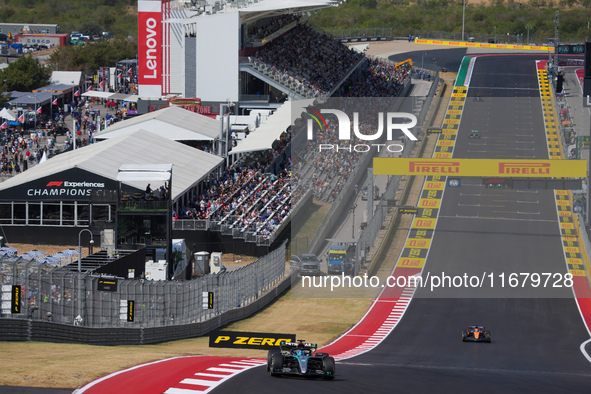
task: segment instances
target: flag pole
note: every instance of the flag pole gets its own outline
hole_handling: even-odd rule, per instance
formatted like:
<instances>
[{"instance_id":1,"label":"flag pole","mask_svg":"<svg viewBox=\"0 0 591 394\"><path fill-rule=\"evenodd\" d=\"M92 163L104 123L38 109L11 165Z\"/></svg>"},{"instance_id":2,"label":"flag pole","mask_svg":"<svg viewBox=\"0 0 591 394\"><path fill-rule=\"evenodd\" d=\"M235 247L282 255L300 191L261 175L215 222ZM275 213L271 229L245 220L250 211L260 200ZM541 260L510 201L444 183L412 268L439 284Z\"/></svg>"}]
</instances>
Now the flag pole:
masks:
<instances>
[{"instance_id":1,"label":"flag pole","mask_svg":"<svg viewBox=\"0 0 591 394\"><path fill-rule=\"evenodd\" d=\"M35 131L37 128L37 99L36 95L34 95L35 105L35 110L34 121L34 125Z\"/></svg>"},{"instance_id":2,"label":"flag pole","mask_svg":"<svg viewBox=\"0 0 591 394\"><path fill-rule=\"evenodd\" d=\"M73 146L73 150L77 149L76 148L76 120L72 111L73 123L73 129L72 136L73 142L72 140Z\"/></svg>"}]
</instances>

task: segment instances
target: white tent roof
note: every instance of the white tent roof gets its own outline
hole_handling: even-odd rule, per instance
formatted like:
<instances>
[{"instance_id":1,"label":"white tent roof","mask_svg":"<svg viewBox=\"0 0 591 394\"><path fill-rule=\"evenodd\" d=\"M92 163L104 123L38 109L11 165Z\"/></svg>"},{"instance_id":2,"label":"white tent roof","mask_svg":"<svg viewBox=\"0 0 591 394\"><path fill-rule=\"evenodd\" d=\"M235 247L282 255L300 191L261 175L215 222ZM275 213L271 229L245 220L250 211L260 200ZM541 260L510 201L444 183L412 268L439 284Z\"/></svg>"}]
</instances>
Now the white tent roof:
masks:
<instances>
[{"instance_id":1,"label":"white tent roof","mask_svg":"<svg viewBox=\"0 0 591 394\"><path fill-rule=\"evenodd\" d=\"M97 139L107 139L118 136L123 135L135 130L142 129L169 139L177 141L211 141L219 136L220 122L206 116L195 113L179 107L167 107L165 108L116 123L95 135Z\"/></svg>"},{"instance_id":2,"label":"white tent roof","mask_svg":"<svg viewBox=\"0 0 591 394\"><path fill-rule=\"evenodd\" d=\"M125 164L119 167L119 171L117 176L117 180L122 182L137 181L154 181L165 182L170 180L172 174L173 166L170 164L135 164L133 165Z\"/></svg>"},{"instance_id":3,"label":"white tent roof","mask_svg":"<svg viewBox=\"0 0 591 394\"><path fill-rule=\"evenodd\" d=\"M18 185L74 168L79 168L116 181L119 168L123 165L153 164L169 163L173 165L172 197L175 199L184 193L191 187L206 177L209 172L223 162L222 158L140 129L122 136L90 145L68 152L63 153L48 160L41 165L35 166L20 174L0 183L0 193L5 190ZM146 186L145 181L130 181L124 183L143 190Z\"/></svg>"},{"instance_id":4,"label":"white tent roof","mask_svg":"<svg viewBox=\"0 0 591 394\"><path fill-rule=\"evenodd\" d=\"M269 116L268 120L253 132L252 132L229 153L234 154L271 149L274 141L280 138L280 136L301 114L304 108L312 104L313 99L289 101L281 106L276 112Z\"/></svg>"},{"instance_id":5,"label":"white tent roof","mask_svg":"<svg viewBox=\"0 0 591 394\"><path fill-rule=\"evenodd\" d=\"M78 85L80 85L82 77L82 71L53 71L50 78L51 84Z\"/></svg>"},{"instance_id":6,"label":"white tent roof","mask_svg":"<svg viewBox=\"0 0 591 394\"><path fill-rule=\"evenodd\" d=\"M87 97L104 98L108 98L113 95L115 94L111 92L93 91L95 90L91 91L88 91L82 94L82 96Z\"/></svg>"},{"instance_id":7,"label":"white tent roof","mask_svg":"<svg viewBox=\"0 0 591 394\"><path fill-rule=\"evenodd\" d=\"M42 157L39 162L39 164L41 164L47 161L48 160L47 153L44 149Z\"/></svg>"},{"instance_id":8,"label":"white tent roof","mask_svg":"<svg viewBox=\"0 0 591 394\"><path fill-rule=\"evenodd\" d=\"M124 101L135 102L137 102L139 97L139 95L130 95L124 99Z\"/></svg>"},{"instance_id":9,"label":"white tent roof","mask_svg":"<svg viewBox=\"0 0 591 394\"><path fill-rule=\"evenodd\" d=\"M369 45L369 44L365 43L367 44L360 44L349 46L349 48L357 52L362 53L363 53L368 49Z\"/></svg>"},{"instance_id":10,"label":"white tent roof","mask_svg":"<svg viewBox=\"0 0 591 394\"><path fill-rule=\"evenodd\" d=\"M4 108L0 111L0 118L6 119L10 121L15 121L17 116L14 112L8 109Z\"/></svg>"},{"instance_id":11,"label":"white tent roof","mask_svg":"<svg viewBox=\"0 0 591 394\"><path fill-rule=\"evenodd\" d=\"M87 97L103 98L105 99L120 100L133 102L137 102L139 97L138 95L132 95L119 93L105 92L92 90L82 94L82 96Z\"/></svg>"}]
</instances>

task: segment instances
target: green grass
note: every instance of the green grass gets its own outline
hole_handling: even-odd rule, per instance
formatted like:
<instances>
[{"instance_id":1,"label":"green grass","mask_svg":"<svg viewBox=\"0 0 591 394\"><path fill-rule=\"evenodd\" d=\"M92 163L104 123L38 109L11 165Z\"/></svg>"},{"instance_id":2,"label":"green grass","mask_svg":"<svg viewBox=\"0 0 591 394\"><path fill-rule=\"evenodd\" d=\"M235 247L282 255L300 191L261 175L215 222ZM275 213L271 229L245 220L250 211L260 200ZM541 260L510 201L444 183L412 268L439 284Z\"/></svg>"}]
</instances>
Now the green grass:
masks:
<instances>
[{"instance_id":1,"label":"green grass","mask_svg":"<svg viewBox=\"0 0 591 394\"><path fill-rule=\"evenodd\" d=\"M294 250L295 254L299 254L307 252L307 246L312 240L317 231L328 212L330 208L330 204L315 200L313 200L309 204L298 213L293 219L292 217L290 242L288 246L287 254L288 258L292 253L292 245Z\"/></svg>"}]
</instances>

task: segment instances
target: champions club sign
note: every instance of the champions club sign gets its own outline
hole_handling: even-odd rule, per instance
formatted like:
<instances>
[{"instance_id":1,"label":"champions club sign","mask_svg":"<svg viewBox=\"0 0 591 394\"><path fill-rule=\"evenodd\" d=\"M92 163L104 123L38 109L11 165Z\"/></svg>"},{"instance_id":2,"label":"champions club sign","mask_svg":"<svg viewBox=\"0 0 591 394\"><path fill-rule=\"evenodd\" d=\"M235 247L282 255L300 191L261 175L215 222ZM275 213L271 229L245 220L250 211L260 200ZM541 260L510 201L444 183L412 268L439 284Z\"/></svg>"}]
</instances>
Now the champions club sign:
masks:
<instances>
[{"instance_id":1,"label":"champions club sign","mask_svg":"<svg viewBox=\"0 0 591 394\"><path fill-rule=\"evenodd\" d=\"M93 188L105 189L105 184L101 182L89 182L83 181L79 182L67 181L51 181L43 188L33 188L27 189L27 196L30 197L44 196L49 197L55 197L59 198L64 197L90 197Z\"/></svg>"},{"instance_id":2,"label":"champions club sign","mask_svg":"<svg viewBox=\"0 0 591 394\"><path fill-rule=\"evenodd\" d=\"M140 0L138 3L138 62L139 96L148 97L159 97L162 95L163 53L162 39L163 35L162 26L162 13L160 0Z\"/></svg>"},{"instance_id":3,"label":"champions club sign","mask_svg":"<svg viewBox=\"0 0 591 394\"><path fill-rule=\"evenodd\" d=\"M108 190L117 190L117 182L113 180L84 171L77 169L74 169L28 182L3 190L1 200L26 201L38 200L45 201L86 201L90 200L94 192Z\"/></svg>"}]
</instances>

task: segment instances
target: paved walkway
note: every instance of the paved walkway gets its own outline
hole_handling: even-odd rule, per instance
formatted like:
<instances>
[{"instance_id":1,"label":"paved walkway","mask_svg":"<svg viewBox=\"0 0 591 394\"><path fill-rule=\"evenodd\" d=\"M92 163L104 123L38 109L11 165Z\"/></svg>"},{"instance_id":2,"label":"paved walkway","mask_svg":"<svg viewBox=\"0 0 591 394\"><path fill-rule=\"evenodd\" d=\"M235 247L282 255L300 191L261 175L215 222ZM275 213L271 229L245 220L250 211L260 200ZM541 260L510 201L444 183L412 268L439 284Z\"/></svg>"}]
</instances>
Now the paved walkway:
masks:
<instances>
[{"instance_id":1,"label":"paved walkway","mask_svg":"<svg viewBox=\"0 0 591 394\"><path fill-rule=\"evenodd\" d=\"M91 109L99 109L101 119L105 118L106 114L113 115L115 114L115 110L106 108L103 104L93 103L94 104L88 108ZM55 146L60 150L64 149L66 138L66 134L62 135L57 135L56 140ZM70 115L66 115L64 119L64 123L70 132L72 134L73 126L73 117ZM46 130L46 136L40 140L40 145L39 149L43 150L48 148L49 137ZM13 175L0 175L0 183L15 176L14 172ZM28 168L29 170L37 165L36 161L32 161L28 163ZM28 149L32 154L38 149L34 147ZM43 131L40 128L39 131ZM19 152L23 152L19 150Z\"/></svg>"}]
</instances>

